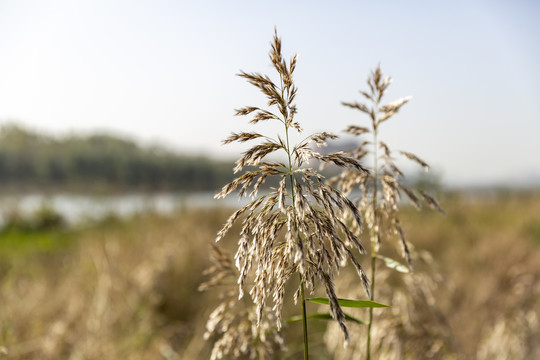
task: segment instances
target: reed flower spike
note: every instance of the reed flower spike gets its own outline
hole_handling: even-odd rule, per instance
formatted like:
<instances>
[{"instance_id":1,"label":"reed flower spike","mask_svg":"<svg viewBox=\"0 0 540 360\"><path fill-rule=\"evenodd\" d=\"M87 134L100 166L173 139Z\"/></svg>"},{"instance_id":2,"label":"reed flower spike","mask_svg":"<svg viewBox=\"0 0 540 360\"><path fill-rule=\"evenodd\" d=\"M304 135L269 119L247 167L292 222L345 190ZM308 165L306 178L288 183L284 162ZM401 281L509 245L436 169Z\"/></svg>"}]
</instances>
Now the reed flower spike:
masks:
<instances>
[{"instance_id":1,"label":"reed flower spike","mask_svg":"<svg viewBox=\"0 0 540 360\"><path fill-rule=\"evenodd\" d=\"M340 269L348 261L352 262L368 295L369 293L368 279L355 256L355 252L366 253L359 239L342 219L347 215L353 218L357 227L362 227L362 217L356 206L338 190L326 184L324 177L308 165L313 158L323 163L329 163L367 175L367 171L358 160L342 152L323 155L313 150L317 146L325 146L328 139L336 139L336 135L326 132L313 134L294 144L290 140L292 132L301 133L302 128L295 118L298 109L294 103L297 91L293 78L297 55L287 62L282 56L280 38L275 34L271 45L270 60L280 80L274 82L269 76L256 73L240 72L240 76L259 89L266 96L268 108L249 106L236 110L236 115L251 116L250 124L273 122L282 132L274 137L257 132L243 132L233 133L223 142L256 142L237 160L234 170L240 176L222 188L215 198L223 198L237 189L240 197L251 196L251 202L233 213L218 234L217 240L222 239L236 221L241 221L235 264L240 273L238 279L240 297L244 296L244 288L249 287L249 294L257 307L257 323L261 323L268 301L272 302L278 328L282 325L281 313L285 295L286 284L295 274L299 274L300 280L298 288L294 295L295 302L301 298L304 317L304 337L307 342L304 287L313 292L317 283L321 282L328 296L331 316L339 323L347 339L348 335L345 318L334 289L334 280ZM276 187L262 195L258 193L265 180L277 176Z\"/></svg>"},{"instance_id":2,"label":"reed flower spike","mask_svg":"<svg viewBox=\"0 0 540 360\"><path fill-rule=\"evenodd\" d=\"M421 190L416 191L405 185L404 180L405 175L398 167L395 162L394 154L389 145L380 140L380 126L396 114L412 97L405 97L384 105L381 102L386 90L393 80L389 77L384 77L379 65L371 74L367 82L370 91L359 91L368 102L342 102L343 105L359 111L369 116L370 123L368 127L355 125L350 126L344 131L354 136L361 136L370 135L370 139L361 142L358 148L348 151L348 155L359 161L366 161L371 155L372 161L372 167L369 172L346 169L339 175L328 182L348 195L357 186L362 195L355 203L365 220L371 238L371 264L370 299L374 301L376 261L380 259L386 265L394 266L398 264L395 260L384 257L379 254L379 248L383 240L397 239L409 268L412 268L411 254L398 215L401 196L404 194L416 208L420 208L422 202L444 214L444 212L435 199ZM398 154L418 164L427 171L430 166L414 154L399 150ZM366 359L370 359L370 333L373 317L373 309L369 308L369 314L367 348L367 355Z\"/></svg>"}]
</instances>

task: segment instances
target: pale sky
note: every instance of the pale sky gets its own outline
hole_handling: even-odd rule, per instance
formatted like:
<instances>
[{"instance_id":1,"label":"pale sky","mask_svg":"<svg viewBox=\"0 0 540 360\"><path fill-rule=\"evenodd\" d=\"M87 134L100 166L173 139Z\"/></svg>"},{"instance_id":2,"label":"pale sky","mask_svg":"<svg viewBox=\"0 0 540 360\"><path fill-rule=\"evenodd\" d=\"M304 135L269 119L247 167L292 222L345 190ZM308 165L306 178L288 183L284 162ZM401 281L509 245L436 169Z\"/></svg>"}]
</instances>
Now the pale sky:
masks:
<instances>
[{"instance_id":1,"label":"pale sky","mask_svg":"<svg viewBox=\"0 0 540 360\"><path fill-rule=\"evenodd\" d=\"M297 119L308 133L324 130L338 132L350 124L367 124L367 117L340 105L341 101L359 100L369 72L380 62L385 73L394 79L387 101L411 94L414 99L380 131L382 138L394 148L413 152L433 165L448 184L487 184L540 179L540 1L528 1L221 1L48 0L0 0L0 124L16 121L35 129L59 135L72 132L109 131L145 142L193 153L235 157L243 148L235 146L222 146L220 141L232 131L253 130L245 118L233 117L234 109L248 105L263 105L264 98L257 90L235 75L240 70L273 74L267 56L275 25L283 40L285 57L300 54L295 79L299 90Z\"/></svg>"}]
</instances>

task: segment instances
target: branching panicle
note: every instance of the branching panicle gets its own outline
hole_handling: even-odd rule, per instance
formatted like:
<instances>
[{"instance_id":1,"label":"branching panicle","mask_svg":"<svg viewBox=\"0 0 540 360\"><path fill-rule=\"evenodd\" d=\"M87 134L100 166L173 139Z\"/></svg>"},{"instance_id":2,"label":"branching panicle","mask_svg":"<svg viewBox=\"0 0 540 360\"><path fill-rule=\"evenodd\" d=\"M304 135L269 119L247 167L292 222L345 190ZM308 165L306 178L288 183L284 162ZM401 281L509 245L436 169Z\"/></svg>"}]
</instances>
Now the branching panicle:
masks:
<instances>
[{"instance_id":1,"label":"branching panicle","mask_svg":"<svg viewBox=\"0 0 540 360\"><path fill-rule=\"evenodd\" d=\"M281 40L275 34L269 56L272 65L280 78L275 83L268 75L242 72L239 75L258 88L268 99L269 110L248 106L235 111L240 116L255 114L251 123L267 120L281 122L282 133L274 137L255 132L240 132L231 134L223 143L255 141L260 141L248 149L236 163L235 173L241 172L247 165L251 168L223 188L216 197L221 198L238 189L240 197L248 194L253 197L252 202L234 213L218 234L217 240L222 239L236 221L242 220L235 265L238 272L239 296L244 295L244 286L250 286L249 295L256 306L255 318L258 324L263 324L266 315L267 303L272 301L277 326L281 327L281 314L285 293L285 283L297 272L300 276L301 281L297 293L304 305L304 286L313 292L317 281L323 285L329 295L332 315L340 324L346 336L345 317L336 297L333 279L347 260L352 261L368 294L369 288L367 277L353 254L355 249L361 253L366 252L359 239L344 221L337 220L348 216L355 219L357 228L362 226L363 220L356 206L340 192L326 184L322 175L309 166L311 160L328 163L366 175L367 171L358 160L342 152L322 155L313 150L317 146L325 146L327 141L338 137L330 132L315 133L297 144L290 143L290 133L293 129L300 132L301 128L295 117L297 109L293 102L297 93L293 78L297 57L285 62L281 53ZM271 177L277 177L280 186L257 198L258 191L264 181ZM267 156L282 154L286 161L268 161Z\"/></svg>"},{"instance_id":2,"label":"branching panicle","mask_svg":"<svg viewBox=\"0 0 540 360\"><path fill-rule=\"evenodd\" d=\"M362 196L356 203L366 221L371 239L371 299L374 300L376 260L377 261L381 240L385 241L389 238L394 237L400 245L404 259L412 270L411 253L398 217L401 193L404 193L415 207L420 208L421 199L432 208L444 212L437 202L430 196L420 191L418 196L416 191L406 186L403 182L405 175L395 164L390 146L379 139L379 126L398 112L412 97L405 97L382 106L381 101L386 90L392 81L390 77L384 77L379 66L371 74L367 81L369 92L360 91L362 95L368 100L367 104L356 102L344 102L343 105L360 111L368 115L371 120L371 129L354 125L348 127L344 132L356 136L361 136L368 133L373 137L371 142L364 141L357 149L351 150L347 153L358 160L370 153L373 157L373 167L370 172L346 169L329 182L347 194L357 185L361 191ZM417 163L427 171L429 168L428 164L413 154L400 150L401 155ZM367 351L366 360L370 359L371 326L373 318L373 310L370 308L367 335ZM381 228L382 223L389 228L385 231ZM371 144L371 149L366 149L367 144Z\"/></svg>"},{"instance_id":3,"label":"branching panicle","mask_svg":"<svg viewBox=\"0 0 540 360\"><path fill-rule=\"evenodd\" d=\"M379 66L371 74L367 82L369 88L369 92L361 91L362 95L368 100L367 104L356 102L342 104L368 114L372 120L371 129L355 125L349 126L344 132L356 136L360 136L370 133L373 137L372 141L365 141L356 149L351 150L347 153L357 159L363 158L369 153L376 157L372 171L368 173L346 170L330 181L347 194L357 184L364 194L370 197L370 201L357 201L360 210L365 213L379 214L392 226L396 226L400 192L404 192L414 206L420 209L420 199L430 206L438 210L442 210L436 201L428 195L414 190L406 186L403 182L405 176L395 163L390 146L379 139L379 128L380 124L396 114L402 106L411 99L410 95L385 105L380 104L385 92L393 80L389 77L384 77ZM429 170L429 165L414 154L399 150L400 154L422 166L425 170ZM373 231L376 225L374 221L368 221L368 228ZM400 243L406 245L404 241L400 241L405 237L399 235ZM402 234L401 230L396 228L394 233ZM365 150L368 144L372 145L371 149ZM383 152L378 156L377 148ZM374 217L363 216L367 219ZM382 159L382 163L376 161ZM368 184L367 189L364 184Z\"/></svg>"}]
</instances>

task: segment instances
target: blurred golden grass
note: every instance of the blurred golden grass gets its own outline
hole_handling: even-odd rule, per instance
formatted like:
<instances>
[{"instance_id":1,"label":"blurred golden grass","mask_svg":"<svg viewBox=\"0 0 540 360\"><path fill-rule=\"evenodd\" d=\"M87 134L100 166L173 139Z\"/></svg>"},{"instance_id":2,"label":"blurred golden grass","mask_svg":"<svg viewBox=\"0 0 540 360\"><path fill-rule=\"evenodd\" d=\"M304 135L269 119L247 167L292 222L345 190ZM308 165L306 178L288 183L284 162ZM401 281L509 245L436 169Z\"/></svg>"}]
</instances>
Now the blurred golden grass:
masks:
<instances>
[{"instance_id":1,"label":"blurred golden grass","mask_svg":"<svg viewBox=\"0 0 540 360\"><path fill-rule=\"evenodd\" d=\"M0 246L0 359L204 359L209 357L210 346L202 338L206 317L218 300L215 292L200 293L196 289L203 280L202 272L209 264L209 247L230 212L217 208L202 210L184 210L171 217L146 214L126 221L112 220L80 229L63 231L59 246L19 252ZM540 311L540 194L494 194L487 196L446 195L441 202L449 215L445 218L427 211L404 210L402 223L416 250L428 250L435 260L442 278L434 294L437 307L446 318L453 334L455 347L449 347L455 358L502 359L540 358L540 345L535 337L540 329L538 315ZM320 359L329 357L322 344L315 345ZM229 237L222 240L233 249L236 239ZM289 354L298 348L295 339L289 343Z\"/></svg>"},{"instance_id":2,"label":"blurred golden grass","mask_svg":"<svg viewBox=\"0 0 540 360\"><path fill-rule=\"evenodd\" d=\"M7 349L7 358L20 359L115 359L119 358L136 359L158 358L186 350L192 337L199 338L205 318L203 314L209 301L196 291L202 278L201 274L208 261L208 247L225 216L220 210L184 212L173 218L148 215L137 217L126 222L114 220L73 232L71 246L63 245L56 251L12 252L11 257L3 257L0 275L0 345Z\"/></svg>"}]
</instances>

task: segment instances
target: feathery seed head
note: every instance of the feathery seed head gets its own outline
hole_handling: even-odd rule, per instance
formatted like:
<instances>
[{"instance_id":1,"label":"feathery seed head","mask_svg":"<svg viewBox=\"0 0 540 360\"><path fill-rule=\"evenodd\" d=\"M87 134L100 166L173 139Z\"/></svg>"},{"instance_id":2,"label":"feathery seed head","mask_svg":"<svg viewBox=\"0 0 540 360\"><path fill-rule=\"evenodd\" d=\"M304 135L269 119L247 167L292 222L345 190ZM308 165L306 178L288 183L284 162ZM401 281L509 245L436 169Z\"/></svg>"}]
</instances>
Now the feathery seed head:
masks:
<instances>
[{"instance_id":1,"label":"feathery seed head","mask_svg":"<svg viewBox=\"0 0 540 360\"><path fill-rule=\"evenodd\" d=\"M302 127L295 119L297 109L293 102L297 93L293 77L297 56L286 62L281 53L282 46L280 38L275 33L269 57L280 81L275 82L267 75L242 72L238 74L263 93L268 101L268 109L249 106L236 110L237 115L245 116L252 115L250 123L255 124L261 121L272 121L284 130L280 135L273 137L256 132L233 132L223 143L248 142L253 143L236 162L234 173L241 173L247 165L250 169L225 186L216 196L221 199L237 189L240 196L251 195L253 200L230 217L218 234L217 240L222 239L236 221L243 217L235 260L235 266L238 272L239 296L244 296L244 286L250 285L249 295L256 306L256 322L261 327L266 316L267 302L272 301L275 321L281 327L281 314L285 293L285 285L293 274L299 273L305 286L313 292L317 279L322 284L331 300L331 314L341 325L346 336L345 318L336 297L333 280L347 259L356 267L365 289L369 294L367 278L353 254L354 249L365 252L358 237L340 219L349 216L356 221L356 227L361 227L363 223L360 213L354 204L339 191L327 185L320 174L308 166L311 160L316 159L323 163L332 163L342 168L353 169L357 173L365 175L367 171L358 160L342 152L322 155L312 150L311 144L325 146L327 140L338 138L334 134L327 132L313 134L297 144L290 143L289 132L293 129L300 132ZM277 178L280 186L263 195L257 195L262 183L269 177ZM284 154L285 160L281 162L267 160L269 155Z\"/></svg>"},{"instance_id":2,"label":"feathery seed head","mask_svg":"<svg viewBox=\"0 0 540 360\"><path fill-rule=\"evenodd\" d=\"M367 82L370 91L359 91L368 103L350 102L342 102L343 105L367 114L371 120L371 128L351 125L344 132L356 136L362 136L369 133L373 139L372 143L364 141L358 148L346 152L357 161L369 154L373 154L373 170L359 172L348 168L329 182L335 186L347 194L357 185L361 191L362 196L356 203L362 214L372 235L372 245L377 252L381 242L380 225L382 221L390 225L389 236L396 236L407 262L411 265L410 254L398 217L401 194L403 192L415 207L420 208L421 201L444 214L442 209L434 199L421 191L417 194L415 190L409 188L403 182L405 175L395 164L390 146L379 139L379 126L397 113L411 98L410 96L404 97L388 104L382 105L381 100L392 80L389 76L385 78L379 65L370 75ZM430 166L411 152L399 151L404 157L415 162L428 171ZM371 144L371 150L366 146ZM383 150L380 156L378 150Z\"/></svg>"}]
</instances>

